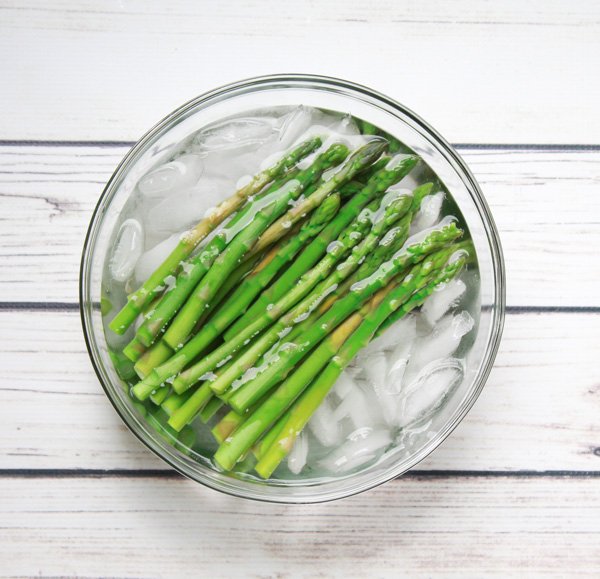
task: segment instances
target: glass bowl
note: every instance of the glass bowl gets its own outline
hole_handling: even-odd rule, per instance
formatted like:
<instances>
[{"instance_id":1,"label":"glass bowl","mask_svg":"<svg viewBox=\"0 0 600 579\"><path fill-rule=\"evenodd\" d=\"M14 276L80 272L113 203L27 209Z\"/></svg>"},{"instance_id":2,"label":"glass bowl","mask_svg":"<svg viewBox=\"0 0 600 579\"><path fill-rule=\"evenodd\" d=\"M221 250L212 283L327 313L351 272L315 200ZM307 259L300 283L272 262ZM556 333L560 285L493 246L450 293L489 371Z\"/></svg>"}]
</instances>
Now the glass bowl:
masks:
<instances>
[{"instance_id":1,"label":"glass bowl","mask_svg":"<svg viewBox=\"0 0 600 579\"><path fill-rule=\"evenodd\" d=\"M278 75L244 80L209 92L183 105L156 125L137 142L121 162L106 185L93 214L83 249L80 277L80 307L85 340L96 373L109 399L130 430L151 450L180 473L211 488L240 497L274 502L309 503L339 499L374 487L406 472L430 454L454 429L473 405L484 385L492 366L502 333L505 304L505 274L500 242L492 216L478 184L460 156L437 132L411 111L393 100L368 88L334 78L304 75ZM182 453L165 441L140 415L122 385L109 356L101 314L101 287L104 265L118 226L121 211L140 177L159 160L168 157L178 143L202 127L224 118L265 107L300 104L347 113L368 122L393 135L419 155L444 183L456 202L469 230L476 249L478 260L480 314L477 333L473 339L464 380L440 412L434 416L426 436L416 449L398 448L388 452L376 463L356 473L328 479L277 480L260 481L216 471L208 461Z\"/></svg>"}]
</instances>

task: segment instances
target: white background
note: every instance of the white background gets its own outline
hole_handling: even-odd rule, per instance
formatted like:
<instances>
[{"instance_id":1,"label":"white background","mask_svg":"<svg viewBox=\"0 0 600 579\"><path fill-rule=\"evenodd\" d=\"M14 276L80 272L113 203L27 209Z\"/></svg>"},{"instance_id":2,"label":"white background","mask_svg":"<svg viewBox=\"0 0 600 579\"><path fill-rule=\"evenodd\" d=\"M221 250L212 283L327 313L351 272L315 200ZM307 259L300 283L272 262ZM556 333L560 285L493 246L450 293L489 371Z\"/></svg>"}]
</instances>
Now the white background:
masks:
<instances>
[{"instance_id":1,"label":"white background","mask_svg":"<svg viewBox=\"0 0 600 579\"><path fill-rule=\"evenodd\" d=\"M102 1L9 2L0 0L0 570L1 576L109 576L304 577L557 576L600 575L600 373L597 360L600 341L600 3L589 1L423 2L344 0L312 2ZM509 305L504 339L490 380L474 409L449 439L411 474L368 493L333 504L289 507L259 504L223 496L174 475L126 431L103 394L85 352L77 308L78 263L86 227L102 187L131 142L180 103L225 82L275 72L308 72L343 77L378 89L414 109L457 146L481 184L500 229L507 265Z\"/></svg>"}]
</instances>

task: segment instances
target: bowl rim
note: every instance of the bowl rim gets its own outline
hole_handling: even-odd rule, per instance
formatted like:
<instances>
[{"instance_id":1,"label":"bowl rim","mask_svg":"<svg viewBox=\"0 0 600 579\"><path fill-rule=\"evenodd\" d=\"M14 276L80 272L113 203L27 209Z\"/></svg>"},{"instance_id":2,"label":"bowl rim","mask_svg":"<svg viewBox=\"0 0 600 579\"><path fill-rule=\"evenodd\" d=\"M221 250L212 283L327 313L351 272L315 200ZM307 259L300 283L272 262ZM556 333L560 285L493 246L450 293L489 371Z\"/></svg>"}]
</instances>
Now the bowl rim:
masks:
<instances>
[{"instance_id":1,"label":"bowl rim","mask_svg":"<svg viewBox=\"0 0 600 579\"><path fill-rule=\"evenodd\" d=\"M338 500L367 491L404 474L413 468L443 443L471 409L485 386L495 360L503 332L506 304L506 278L505 265L498 230L482 190L465 162L448 141L418 115L401 103L377 91L360 84L330 76L299 73L286 73L252 77L223 85L192 98L175 109L152 126L129 150L117 165L99 197L91 216L84 240L79 271L79 309L85 343L95 373L108 399L129 430L143 445L181 475L203 485L231 496L264 502L291 504L312 504ZM402 461L356 487L317 494L294 494L286 496L247 492L246 487L233 489L210 478L186 468L161 450L161 446L150 444L156 440L147 440L131 418L118 404L112 391L105 383L92 347L91 330L86 323L85 304L87 298L84 294L86 266L90 256L92 235L98 223L98 218L106 198L112 190L112 185L137 155L147 149L147 145L170 123L195 107L240 90L285 82L296 83L309 83L327 89L340 89L368 97L368 103L373 107L372 99L384 103L395 112L409 118L436 140L436 145L459 167L468 183L469 191L483 222L492 258L493 279L496 301L493 308L489 337L479 371L474 378L470 392L460 404L453 416L434 436L406 461ZM295 488L316 489L315 485ZM265 483L262 488L273 488Z\"/></svg>"}]
</instances>

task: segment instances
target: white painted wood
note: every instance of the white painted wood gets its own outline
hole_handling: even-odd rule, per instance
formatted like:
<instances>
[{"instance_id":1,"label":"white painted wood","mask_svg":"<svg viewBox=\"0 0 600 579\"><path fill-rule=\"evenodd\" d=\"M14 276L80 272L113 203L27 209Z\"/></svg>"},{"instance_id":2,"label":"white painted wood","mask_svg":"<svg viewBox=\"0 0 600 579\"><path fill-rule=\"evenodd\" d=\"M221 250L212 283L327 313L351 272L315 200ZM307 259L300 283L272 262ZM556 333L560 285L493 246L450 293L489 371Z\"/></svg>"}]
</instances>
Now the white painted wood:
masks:
<instances>
[{"instance_id":1,"label":"white painted wood","mask_svg":"<svg viewBox=\"0 0 600 579\"><path fill-rule=\"evenodd\" d=\"M274 72L309 72L336 76L372 86L411 107L454 143L599 143L600 127L600 4L567 0L484 2L313 0L229 2L94 0L0 0L0 143L0 521L0 576L237 577L476 577L600 575L600 422L597 346L600 341L599 313L510 313L497 364L476 406L451 436L419 469L449 471L441 477L411 475L365 494L333 504L291 507L260 504L226 497L178 477L98 476L83 478L59 472L63 469L167 469L124 428L105 396L87 359L76 310L45 311L48 302L76 303L79 256L89 218L101 190L127 147L6 146L17 140L132 141L181 103L223 83ZM470 150L462 151L490 202L504 243L510 306L598 307L600 151ZM54 477L14 476L13 469L50 469ZM31 302L39 308L5 309L8 302ZM521 471L568 471L531 477ZM461 470L489 472L485 477L467 477Z\"/></svg>"},{"instance_id":2,"label":"white painted wood","mask_svg":"<svg viewBox=\"0 0 600 579\"><path fill-rule=\"evenodd\" d=\"M597 577L600 573L600 486L597 479L491 478L402 479L348 500L321 505L288 507L239 500L201 488L186 480L126 479L0 479L0 508L4 538L0 543L3 576L168 577L197 576L212 577L353 577L536 577Z\"/></svg>"},{"instance_id":3,"label":"white painted wood","mask_svg":"<svg viewBox=\"0 0 600 579\"><path fill-rule=\"evenodd\" d=\"M513 0L502 2L387 1L372 3L356 0L278 2L274 0L241 2L110 0L99 5L94 0L53 2L4 0L0 6L0 42L2 82L0 136L11 139L135 139L177 106L207 90L238 79L279 72L306 72L336 76L371 86L408 105L454 142L598 142L600 131L600 80L595 72L600 66L600 6L594 2L559 0L532 3Z\"/></svg>"},{"instance_id":4,"label":"white painted wood","mask_svg":"<svg viewBox=\"0 0 600 579\"><path fill-rule=\"evenodd\" d=\"M600 151L550 151L482 150L468 149L461 152L478 179L492 208L504 247L507 269L509 305L580 306L600 306L598 287L600 232L600 198L597 194L599 183ZM0 146L0 213L3 223L0 233L0 287L3 301L49 301L76 302L81 248L91 214L106 181L126 151L127 147L26 147Z\"/></svg>"},{"instance_id":5,"label":"white painted wood","mask_svg":"<svg viewBox=\"0 0 600 579\"><path fill-rule=\"evenodd\" d=\"M600 314L519 314L508 316L504 337L494 370L480 398L468 416L447 440L419 469L506 471L529 470L600 470L600 456L593 453L600 445L600 414L596 346L600 341ZM76 312L1 312L0 317L0 366L2 370L0 389L0 423L4 428L0 440L0 469L19 468L71 468L110 469L163 468L163 464L127 432L105 396L89 362L81 334L79 317Z\"/></svg>"}]
</instances>

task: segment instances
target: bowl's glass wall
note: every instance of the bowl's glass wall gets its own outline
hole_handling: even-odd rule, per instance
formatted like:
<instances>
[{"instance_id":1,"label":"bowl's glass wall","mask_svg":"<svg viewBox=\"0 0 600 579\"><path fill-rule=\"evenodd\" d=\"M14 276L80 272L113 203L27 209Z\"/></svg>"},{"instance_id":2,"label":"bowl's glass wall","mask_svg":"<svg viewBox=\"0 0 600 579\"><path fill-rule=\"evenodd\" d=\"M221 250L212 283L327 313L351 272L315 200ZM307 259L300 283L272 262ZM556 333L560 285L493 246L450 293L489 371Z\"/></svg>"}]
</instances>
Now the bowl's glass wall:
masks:
<instances>
[{"instance_id":1,"label":"bowl's glass wall","mask_svg":"<svg viewBox=\"0 0 600 579\"><path fill-rule=\"evenodd\" d=\"M185 475L219 490L251 498L287 502L322 501L349 495L372 487L408 470L438 446L473 404L483 385L491 368L501 333L504 309L504 286L502 257L498 238L491 216L476 182L460 158L446 142L413 113L383 96L346 82L316 77L291 76L254 79L216 90L185 105L161 122L134 146L110 180L99 202L90 227L82 261L81 280L81 305L84 330L91 357L101 382L119 413L128 425L145 444ZM182 454L159 437L138 415L113 368L108 353L99 306L103 269L120 217L120 213L139 178L160 159L167 158L179 143L203 126L228 116L266 107L270 102L279 105L305 105L340 111L368 121L398 138L421 156L446 186L460 208L475 245L478 259L481 313L477 332L466 360L467 373L460 388L433 420L427 442L409 452L405 448L389 452L379 461L359 473L324 481L262 482L241 479L217 472L210 466Z\"/></svg>"}]
</instances>

